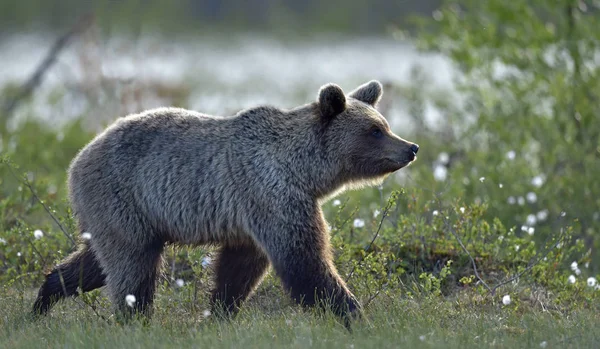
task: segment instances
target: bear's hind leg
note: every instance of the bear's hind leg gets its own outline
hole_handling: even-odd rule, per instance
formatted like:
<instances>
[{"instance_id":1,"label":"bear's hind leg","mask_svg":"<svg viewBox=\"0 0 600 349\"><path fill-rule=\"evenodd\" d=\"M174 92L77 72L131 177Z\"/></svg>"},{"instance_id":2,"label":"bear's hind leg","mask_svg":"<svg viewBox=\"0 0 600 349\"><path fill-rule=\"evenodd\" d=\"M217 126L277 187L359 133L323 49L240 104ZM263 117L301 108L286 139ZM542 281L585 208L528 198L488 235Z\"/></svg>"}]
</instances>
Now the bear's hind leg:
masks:
<instances>
[{"instance_id":1,"label":"bear's hind leg","mask_svg":"<svg viewBox=\"0 0 600 349\"><path fill-rule=\"evenodd\" d=\"M226 245L222 247L217 258L215 268L216 273L215 284L211 300L212 312L219 315L229 316L236 314L242 302L246 300L258 285L265 274L269 266L269 261L266 255L252 242L248 242L240 245Z\"/></svg>"},{"instance_id":2,"label":"bear's hind leg","mask_svg":"<svg viewBox=\"0 0 600 349\"><path fill-rule=\"evenodd\" d=\"M78 250L73 253L62 263L55 268L46 276L46 280L39 290L38 295L33 307L33 315L45 315L57 301L63 298L77 295L77 289L80 288L82 292L87 292L98 288L104 286L105 282L105 277L97 260L88 245L82 245Z\"/></svg>"},{"instance_id":3,"label":"bear's hind leg","mask_svg":"<svg viewBox=\"0 0 600 349\"><path fill-rule=\"evenodd\" d=\"M135 247L130 244L121 243L110 246L103 246L99 255L106 274L106 285L117 317L126 321L136 314L150 317L155 292L161 257L164 245L158 242L151 245Z\"/></svg>"}]
</instances>

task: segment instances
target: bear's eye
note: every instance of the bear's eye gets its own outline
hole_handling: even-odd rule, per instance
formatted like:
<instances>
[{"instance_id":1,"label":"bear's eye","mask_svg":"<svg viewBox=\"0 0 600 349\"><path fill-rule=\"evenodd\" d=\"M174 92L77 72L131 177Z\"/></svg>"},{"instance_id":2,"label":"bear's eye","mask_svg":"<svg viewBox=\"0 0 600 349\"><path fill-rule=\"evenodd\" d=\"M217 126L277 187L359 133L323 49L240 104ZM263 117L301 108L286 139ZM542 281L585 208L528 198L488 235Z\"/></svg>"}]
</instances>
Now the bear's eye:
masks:
<instances>
[{"instance_id":1,"label":"bear's eye","mask_svg":"<svg viewBox=\"0 0 600 349\"><path fill-rule=\"evenodd\" d=\"M379 139L380 138L383 136L383 132L378 128L374 128L376 129L373 129L371 133L374 137Z\"/></svg>"}]
</instances>

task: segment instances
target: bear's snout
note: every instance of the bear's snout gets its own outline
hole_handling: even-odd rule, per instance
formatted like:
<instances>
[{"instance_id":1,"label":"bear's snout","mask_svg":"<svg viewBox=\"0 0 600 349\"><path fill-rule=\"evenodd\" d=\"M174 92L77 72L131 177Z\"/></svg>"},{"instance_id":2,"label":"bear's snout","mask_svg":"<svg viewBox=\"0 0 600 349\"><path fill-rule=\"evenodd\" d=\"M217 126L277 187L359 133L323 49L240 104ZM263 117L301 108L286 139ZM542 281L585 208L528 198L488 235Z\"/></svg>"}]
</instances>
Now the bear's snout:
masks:
<instances>
[{"instance_id":1,"label":"bear's snout","mask_svg":"<svg viewBox=\"0 0 600 349\"><path fill-rule=\"evenodd\" d=\"M412 144L410 148L412 152L416 155L418 152L419 148L418 144Z\"/></svg>"}]
</instances>

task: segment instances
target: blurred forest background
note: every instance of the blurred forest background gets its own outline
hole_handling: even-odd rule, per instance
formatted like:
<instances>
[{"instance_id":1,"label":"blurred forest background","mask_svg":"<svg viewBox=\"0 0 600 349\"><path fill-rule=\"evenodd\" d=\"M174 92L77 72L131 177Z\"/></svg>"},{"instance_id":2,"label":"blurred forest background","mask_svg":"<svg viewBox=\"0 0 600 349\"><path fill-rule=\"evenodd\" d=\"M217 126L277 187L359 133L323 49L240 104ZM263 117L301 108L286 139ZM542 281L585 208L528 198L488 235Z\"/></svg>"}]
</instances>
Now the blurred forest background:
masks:
<instances>
[{"instance_id":1,"label":"blurred forest background","mask_svg":"<svg viewBox=\"0 0 600 349\"><path fill-rule=\"evenodd\" d=\"M519 0L341 1L289 0L213 1L104 0L86 1L0 0L0 153L0 284L9 289L30 290L42 280L44 271L70 252L79 234L72 219L65 188L66 170L75 153L115 118L156 106L171 105L218 115L230 115L244 108L266 103L288 109L314 100L320 85L333 81L348 91L369 80L378 78L384 85L385 95L379 107L397 134L421 145L417 162L388 179L382 187L349 192L323 206L331 226L336 262L354 290L369 302L383 294L411 297L418 293L444 297L461 291L476 298L485 293L498 303L497 287L505 287L537 307L533 294L542 288L549 302L559 309L576 305L598 309L600 259L600 0ZM168 252L169 271L164 288L173 287L175 279L204 278L203 261L210 250L173 249Z\"/></svg>"},{"instance_id":2,"label":"blurred forest background","mask_svg":"<svg viewBox=\"0 0 600 349\"><path fill-rule=\"evenodd\" d=\"M307 0L303 1L285 0L231 0L227 1L211 0L180 0L172 1L150 0L104 0L90 1L62 0L44 1L40 0L10 1L5 0L0 2L0 30L31 30L64 29L71 25L72 19L88 12L94 12L97 16L101 27L105 30L112 28L136 31L145 28L171 33L180 32L190 33L224 31L261 31L271 34L279 32L301 34L322 31L344 32L350 34L383 33L389 26L406 25L408 15L421 14L428 15L440 5L441 0L408 1L404 0L345 1L339 0L325 1Z\"/></svg>"}]
</instances>

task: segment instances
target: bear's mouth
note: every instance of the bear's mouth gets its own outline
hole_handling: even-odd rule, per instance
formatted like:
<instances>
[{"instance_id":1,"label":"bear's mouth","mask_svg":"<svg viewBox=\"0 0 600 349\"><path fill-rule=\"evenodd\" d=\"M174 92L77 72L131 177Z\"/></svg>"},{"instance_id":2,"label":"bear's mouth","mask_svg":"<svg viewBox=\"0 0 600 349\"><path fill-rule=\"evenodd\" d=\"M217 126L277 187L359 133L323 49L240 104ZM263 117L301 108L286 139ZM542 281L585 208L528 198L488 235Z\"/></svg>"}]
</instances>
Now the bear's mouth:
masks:
<instances>
[{"instance_id":1,"label":"bear's mouth","mask_svg":"<svg viewBox=\"0 0 600 349\"><path fill-rule=\"evenodd\" d=\"M411 159L402 159L398 160L398 159L385 158L385 160L389 163L393 170L391 171L396 171L405 167L411 164L412 162L416 160L416 156L415 156Z\"/></svg>"}]
</instances>

